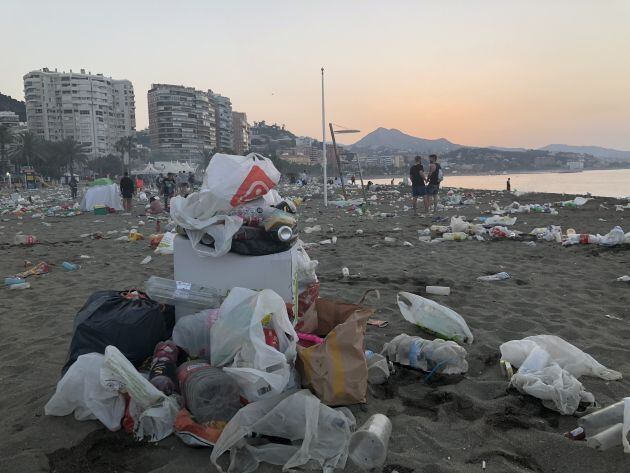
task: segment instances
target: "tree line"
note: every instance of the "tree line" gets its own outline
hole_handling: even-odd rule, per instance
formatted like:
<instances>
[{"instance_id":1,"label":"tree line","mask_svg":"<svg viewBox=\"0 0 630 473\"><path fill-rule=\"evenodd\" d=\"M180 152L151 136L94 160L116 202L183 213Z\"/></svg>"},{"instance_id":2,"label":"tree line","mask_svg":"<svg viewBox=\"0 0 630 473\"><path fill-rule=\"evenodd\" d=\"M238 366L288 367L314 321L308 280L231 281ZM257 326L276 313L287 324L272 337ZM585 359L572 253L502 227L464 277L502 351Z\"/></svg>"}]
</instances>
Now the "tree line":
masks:
<instances>
[{"instance_id":1,"label":"tree line","mask_svg":"<svg viewBox=\"0 0 630 473\"><path fill-rule=\"evenodd\" d=\"M0 126L0 175L4 175L8 171L17 174L23 166L31 166L35 171L43 176L58 179L67 172L73 174L86 168L98 175L119 174L123 171L123 161L125 152L132 158L135 150L135 138L131 136L120 138L114 147L120 156L112 154L107 156L89 160L86 152L88 145L83 144L71 138L67 138L61 141L49 141L43 140L30 131L14 134L5 126Z\"/></svg>"}]
</instances>

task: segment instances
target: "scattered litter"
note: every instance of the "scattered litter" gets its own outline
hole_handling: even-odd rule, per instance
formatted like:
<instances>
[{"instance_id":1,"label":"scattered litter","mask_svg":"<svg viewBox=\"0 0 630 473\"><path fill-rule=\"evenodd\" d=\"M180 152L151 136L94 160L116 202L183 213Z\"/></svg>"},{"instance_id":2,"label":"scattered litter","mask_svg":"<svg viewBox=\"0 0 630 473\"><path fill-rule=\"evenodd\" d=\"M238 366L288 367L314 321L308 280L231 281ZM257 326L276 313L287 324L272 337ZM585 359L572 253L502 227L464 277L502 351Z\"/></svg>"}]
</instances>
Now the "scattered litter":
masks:
<instances>
[{"instance_id":1,"label":"scattered litter","mask_svg":"<svg viewBox=\"0 0 630 473\"><path fill-rule=\"evenodd\" d=\"M146 256L140 263L141 265L145 265L149 263L152 259L152 257L150 256Z\"/></svg>"},{"instance_id":2,"label":"scattered litter","mask_svg":"<svg viewBox=\"0 0 630 473\"><path fill-rule=\"evenodd\" d=\"M446 286L426 286L425 290L427 294L442 295L446 296L450 295L451 290L450 287Z\"/></svg>"},{"instance_id":3,"label":"scattered litter","mask_svg":"<svg viewBox=\"0 0 630 473\"><path fill-rule=\"evenodd\" d=\"M387 243L392 243L396 241L396 239L392 237L384 237L384 241Z\"/></svg>"},{"instance_id":4,"label":"scattered litter","mask_svg":"<svg viewBox=\"0 0 630 473\"><path fill-rule=\"evenodd\" d=\"M510 279L510 277L509 273L505 272L501 272L494 274L485 276L481 276L477 278L477 280L482 281L498 281Z\"/></svg>"},{"instance_id":5,"label":"scattered litter","mask_svg":"<svg viewBox=\"0 0 630 473\"><path fill-rule=\"evenodd\" d=\"M435 373L450 374L462 374L468 371L467 353L465 348L452 341L446 341L438 338L433 340L426 340L422 338L402 334L397 336L384 345L382 353L386 354L387 358L392 362L418 369L429 373L427 379Z\"/></svg>"},{"instance_id":6,"label":"scattered litter","mask_svg":"<svg viewBox=\"0 0 630 473\"><path fill-rule=\"evenodd\" d=\"M456 312L429 299L407 292L399 292L397 298L399 308L404 318L408 321L431 333L433 333L446 340L454 340L461 343L467 343L471 344L473 341L473 336L464 319Z\"/></svg>"},{"instance_id":7,"label":"scattered litter","mask_svg":"<svg viewBox=\"0 0 630 473\"><path fill-rule=\"evenodd\" d=\"M79 269L80 267L81 266L68 262L64 262L63 261L62 266L65 271L74 271Z\"/></svg>"}]
</instances>

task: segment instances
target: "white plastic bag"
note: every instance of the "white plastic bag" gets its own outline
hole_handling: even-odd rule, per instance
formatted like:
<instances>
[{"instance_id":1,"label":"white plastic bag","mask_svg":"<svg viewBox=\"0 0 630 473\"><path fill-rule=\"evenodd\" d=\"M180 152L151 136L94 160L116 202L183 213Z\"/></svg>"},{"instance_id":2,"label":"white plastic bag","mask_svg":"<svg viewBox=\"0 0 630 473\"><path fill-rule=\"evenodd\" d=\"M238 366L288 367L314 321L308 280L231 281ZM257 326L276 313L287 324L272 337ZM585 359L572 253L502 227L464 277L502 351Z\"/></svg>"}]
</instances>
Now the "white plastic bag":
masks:
<instances>
[{"instance_id":1,"label":"white plastic bag","mask_svg":"<svg viewBox=\"0 0 630 473\"><path fill-rule=\"evenodd\" d=\"M601 236L598 233L597 237L599 238L598 243L603 246L615 246L624 243L625 235L623 230L620 226L615 226L610 232L605 235Z\"/></svg>"},{"instance_id":2,"label":"white plastic bag","mask_svg":"<svg viewBox=\"0 0 630 473\"><path fill-rule=\"evenodd\" d=\"M213 366L225 366L224 371L234 378L241 388L242 395L250 402L279 395L286 388L290 378L292 365L296 358L296 349L297 335L288 317L285 303L281 297L272 290L266 289L258 292L243 288L233 288L221 306L218 319L213 326L211 333L211 361ZM274 332L278 340L278 350L266 343L263 323Z\"/></svg>"},{"instance_id":3,"label":"white plastic bag","mask_svg":"<svg viewBox=\"0 0 630 473\"><path fill-rule=\"evenodd\" d=\"M544 405L565 415L572 415L578 408L581 402L594 403L594 398L592 394L585 391L582 384L568 371L559 366L544 349L536 346L524 361L517 373L512 376L510 383L521 392L542 400Z\"/></svg>"},{"instance_id":4,"label":"white plastic bag","mask_svg":"<svg viewBox=\"0 0 630 473\"><path fill-rule=\"evenodd\" d=\"M456 312L429 299L407 292L399 292L397 298L399 308L404 318L408 321L444 339L451 339L461 343L473 343L473 336L464 319Z\"/></svg>"},{"instance_id":5,"label":"white plastic bag","mask_svg":"<svg viewBox=\"0 0 630 473\"><path fill-rule=\"evenodd\" d=\"M101 385L100 378L100 371L103 365L104 357L99 353L90 353L79 356L76 362L72 364L57 385L56 391L45 406L44 411L45 415L64 416L73 412L76 420L90 420L97 419L112 431L119 430L125 409L125 398L115 390L108 390Z\"/></svg>"},{"instance_id":6,"label":"white plastic bag","mask_svg":"<svg viewBox=\"0 0 630 473\"><path fill-rule=\"evenodd\" d=\"M509 361L514 367L520 367L532 351L538 346L547 352L551 360L576 377L587 376L598 377L605 380L614 380L621 379L621 373L607 368L598 362L592 357L573 345L554 335L539 335L527 337L521 340L514 340L503 343L500 347L502 360Z\"/></svg>"},{"instance_id":7,"label":"white plastic bag","mask_svg":"<svg viewBox=\"0 0 630 473\"><path fill-rule=\"evenodd\" d=\"M172 255L174 252L174 239L177 234L174 232L165 232L162 238L155 250L154 253L160 255Z\"/></svg>"},{"instance_id":8,"label":"white plastic bag","mask_svg":"<svg viewBox=\"0 0 630 473\"><path fill-rule=\"evenodd\" d=\"M407 366L420 369L427 372L433 372L447 374L459 374L468 372L467 353L465 349L453 341L445 341L440 339L426 340L419 337L414 337L404 334L400 334L384 345L382 353L386 354L389 360Z\"/></svg>"},{"instance_id":9,"label":"white plastic bag","mask_svg":"<svg viewBox=\"0 0 630 473\"><path fill-rule=\"evenodd\" d=\"M149 441L159 441L173 433L175 417L180 408L178 402L174 396L167 396L151 384L147 379L143 377L122 353L115 346L108 346L105 350L103 366L100 372L101 385L108 389L128 393L131 399L129 409L131 416L134 420L134 431L136 438L141 439L148 438Z\"/></svg>"},{"instance_id":10,"label":"white plastic bag","mask_svg":"<svg viewBox=\"0 0 630 473\"><path fill-rule=\"evenodd\" d=\"M510 226L515 224L518 218L514 217L500 216L494 215L484 220L484 225L493 225Z\"/></svg>"},{"instance_id":11,"label":"white plastic bag","mask_svg":"<svg viewBox=\"0 0 630 473\"><path fill-rule=\"evenodd\" d=\"M187 198L177 196L172 198L170 204L170 214L174 222L185 230L197 255L203 257L211 256L218 257L225 255L230 251L233 236L242 225L242 219L236 216L216 215L217 211L222 210L221 206L215 201L212 193L208 192L191 193ZM206 233L214 239L214 248L201 244L200 241Z\"/></svg>"},{"instance_id":12,"label":"white plastic bag","mask_svg":"<svg viewBox=\"0 0 630 473\"><path fill-rule=\"evenodd\" d=\"M455 217L451 217L450 227L451 227L452 232L468 232L470 226L471 225L462 218L453 216Z\"/></svg>"},{"instance_id":13,"label":"white plastic bag","mask_svg":"<svg viewBox=\"0 0 630 473\"><path fill-rule=\"evenodd\" d=\"M226 471L218 464L218 460L223 453L231 449L229 472L250 473L257 470L261 461L282 466L284 471L314 462L325 472L331 472L335 469L343 469L346 464L351 427L357 423L348 409L333 409L325 405L307 390L302 390L294 393L252 403L244 407L230 420L213 449L210 462L221 472ZM252 432L265 435L285 438L292 441L289 445L271 443L261 444L248 438Z\"/></svg>"},{"instance_id":14,"label":"white plastic bag","mask_svg":"<svg viewBox=\"0 0 630 473\"><path fill-rule=\"evenodd\" d=\"M143 203L148 201L149 200L146 193L143 191L141 191L138 195L139 201Z\"/></svg>"},{"instance_id":15,"label":"white plastic bag","mask_svg":"<svg viewBox=\"0 0 630 473\"><path fill-rule=\"evenodd\" d=\"M297 250L296 252L297 258L297 278L300 286L305 286L309 284L317 282L318 280L316 273L316 269L318 265L318 260L312 260L304 248L302 240L298 240L295 246Z\"/></svg>"},{"instance_id":16,"label":"white plastic bag","mask_svg":"<svg viewBox=\"0 0 630 473\"><path fill-rule=\"evenodd\" d=\"M209 362L211 357L211 328L218 317L219 309L207 309L191 315L185 316L178 320L174 327L172 337L173 341L177 346L182 348L192 357L197 358L201 358Z\"/></svg>"},{"instance_id":17,"label":"white plastic bag","mask_svg":"<svg viewBox=\"0 0 630 473\"><path fill-rule=\"evenodd\" d=\"M235 207L243 203L263 196L276 186L280 178L280 173L269 159L255 153L251 153L245 156L222 154L217 153L212 158L208 166L203 180L202 191L210 191L222 202L227 201L231 207Z\"/></svg>"}]
</instances>

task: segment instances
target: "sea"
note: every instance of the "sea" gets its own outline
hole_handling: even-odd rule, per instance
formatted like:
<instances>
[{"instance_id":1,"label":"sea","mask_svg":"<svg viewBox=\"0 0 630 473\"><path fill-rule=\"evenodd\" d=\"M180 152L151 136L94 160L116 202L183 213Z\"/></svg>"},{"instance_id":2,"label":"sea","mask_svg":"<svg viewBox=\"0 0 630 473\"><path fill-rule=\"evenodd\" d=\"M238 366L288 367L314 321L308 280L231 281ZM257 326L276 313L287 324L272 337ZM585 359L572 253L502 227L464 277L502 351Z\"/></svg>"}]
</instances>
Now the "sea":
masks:
<instances>
[{"instance_id":1,"label":"sea","mask_svg":"<svg viewBox=\"0 0 630 473\"><path fill-rule=\"evenodd\" d=\"M449 174L446 170L442 186L447 187L456 187L469 189L498 190L506 189L507 177L511 178L511 189L526 192L539 192L575 194L585 194L589 193L594 196L615 197L621 198L630 197L630 169L618 169L616 170L596 170L577 172L523 173L492 175L457 175ZM391 178L380 178L371 180L378 184L387 184L391 183ZM401 182L402 178L395 178L395 183Z\"/></svg>"}]
</instances>

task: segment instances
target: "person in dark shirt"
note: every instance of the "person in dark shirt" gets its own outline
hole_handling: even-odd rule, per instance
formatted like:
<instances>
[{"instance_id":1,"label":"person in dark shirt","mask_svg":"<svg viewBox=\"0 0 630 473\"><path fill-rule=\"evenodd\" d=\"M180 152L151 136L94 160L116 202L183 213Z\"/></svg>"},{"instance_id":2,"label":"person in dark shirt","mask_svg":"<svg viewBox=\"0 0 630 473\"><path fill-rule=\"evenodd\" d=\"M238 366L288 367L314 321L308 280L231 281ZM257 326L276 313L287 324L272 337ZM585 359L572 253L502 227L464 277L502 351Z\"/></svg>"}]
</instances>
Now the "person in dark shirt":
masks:
<instances>
[{"instance_id":1,"label":"person in dark shirt","mask_svg":"<svg viewBox=\"0 0 630 473\"><path fill-rule=\"evenodd\" d=\"M170 207L170 198L174 195L177 185L173 173L168 173L166 178L162 182L162 191L164 203L164 207L168 210Z\"/></svg>"},{"instance_id":2,"label":"person in dark shirt","mask_svg":"<svg viewBox=\"0 0 630 473\"><path fill-rule=\"evenodd\" d=\"M441 172L441 166L437 162L437 155L433 154L429 156L430 162L427 192L429 198L433 200L433 213L437 212L438 196L440 185L442 179Z\"/></svg>"},{"instance_id":3,"label":"person in dark shirt","mask_svg":"<svg viewBox=\"0 0 630 473\"><path fill-rule=\"evenodd\" d=\"M120 190L122 195L123 201L123 205L125 212L130 213L132 209L132 198L135 192L135 186L133 180L129 177L128 172L125 171L123 177L120 181Z\"/></svg>"},{"instance_id":4,"label":"person in dark shirt","mask_svg":"<svg viewBox=\"0 0 630 473\"><path fill-rule=\"evenodd\" d=\"M72 199L75 200L77 199L78 189L78 182L75 176L72 176L72 177L69 183L69 186L71 190Z\"/></svg>"},{"instance_id":5,"label":"person in dark shirt","mask_svg":"<svg viewBox=\"0 0 630 473\"><path fill-rule=\"evenodd\" d=\"M417 215L417 203L418 197L422 197L424 203L425 211L428 211L429 207L429 202L426 187L424 171L420 156L416 156L414 165L410 169L411 190L413 199L413 207L414 215Z\"/></svg>"},{"instance_id":6,"label":"person in dark shirt","mask_svg":"<svg viewBox=\"0 0 630 473\"><path fill-rule=\"evenodd\" d=\"M506 184L506 189L509 193L511 190L511 182L510 178L508 178Z\"/></svg>"}]
</instances>

